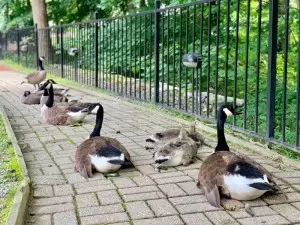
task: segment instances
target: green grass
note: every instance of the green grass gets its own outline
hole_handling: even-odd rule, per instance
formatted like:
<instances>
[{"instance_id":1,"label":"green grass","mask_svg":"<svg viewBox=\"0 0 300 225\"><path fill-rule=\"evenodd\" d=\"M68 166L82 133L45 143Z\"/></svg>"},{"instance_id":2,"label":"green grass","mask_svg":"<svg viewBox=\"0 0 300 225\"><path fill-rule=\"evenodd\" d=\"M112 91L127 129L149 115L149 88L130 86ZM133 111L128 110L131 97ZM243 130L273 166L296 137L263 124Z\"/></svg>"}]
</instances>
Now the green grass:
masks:
<instances>
[{"instance_id":1,"label":"green grass","mask_svg":"<svg viewBox=\"0 0 300 225\"><path fill-rule=\"evenodd\" d=\"M167 109L163 108L164 107L157 106L153 103L149 102L136 101L128 98L128 101L135 104L146 108L152 110L161 112L173 117L179 118L188 121L193 121L196 119L192 116L186 115L182 113ZM58 76L51 74L48 73L47 77L51 79L55 79L56 82L62 85L68 86L76 88L82 88L99 93L100 93L112 96L118 96L118 94L89 86L81 85L79 83L61 78ZM272 144L269 148L280 154L296 161L300 161L300 153L298 153L290 149L288 149L278 145ZM34 71L35 69L26 68L17 64L9 60L4 60L5 64L13 69L25 74ZM201 123L208 124L212 124L210 123L205 121L201 121Z\"/></svg>"},{"instance_id":2,"label":"green grass","mask_svg":"<svg viewBox=\"0 0 300 225\"><path fill-rule=\"evenodd\" d=\"M0 225L5 224L9 214L11 205L12 205L15 194L18 189L19 185L23 178L22 175L22 171L19 166L17 159L14 154L14 150L11 143L10 139L7 135L4 122L1 115L0 117L0 169L4 170L4 174L0 179L0 183L18 182L16 184L10 187L10 189L3 200L0 200L0 205L3 205L3 208L0 213Z\"/></svg>"}]
</instances>

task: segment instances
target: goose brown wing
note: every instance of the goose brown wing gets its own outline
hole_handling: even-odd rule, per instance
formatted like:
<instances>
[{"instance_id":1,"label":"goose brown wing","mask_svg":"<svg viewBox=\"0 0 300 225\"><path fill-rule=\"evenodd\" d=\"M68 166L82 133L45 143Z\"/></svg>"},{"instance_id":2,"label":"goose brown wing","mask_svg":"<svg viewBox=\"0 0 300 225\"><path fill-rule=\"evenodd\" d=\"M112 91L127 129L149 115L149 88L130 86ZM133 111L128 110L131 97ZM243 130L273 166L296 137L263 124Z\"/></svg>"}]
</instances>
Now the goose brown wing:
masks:
<instances>
[{"instance_id":1,"label":"goose brown wing","mask_svg":"<svg viewBox=\"0 0 300 225\"><path fill-rule=\"evenodd\" d=\"M83 177L92 177L92 168L91 161L89 155L95 155L98 149L107 145L107 144L104 138L100 137L93 137L93 138L86 140L79 145L76 150L75 157L75 170L80 173Z\"/></svg>"},{"instance_id":2,"label":"goose brown wing","mask_svg":"<svg viewBox=\"0 0 300 225\"><path fill-rule=\"evenodd\" d=\"M103 137L102 135L102 138L104 138L107 144L110 145L111 145L118 149L122 152L123 152L126 159L130 161L131 161L131 159L130 155L127 150L117 139L108 137Z\"/></svg>"},{"instance_id":3,"label":"goose brown wing","mask_svg":"<svg viewBox=\"0 0 300 225\"><path fill-rule=\"evenodd\" d=\"M227 173L226 168L228 164L234 160L235 160L236 156L235 154L225 151L227 152L216 152L207 157L201 165L198 177L198 185L200 185L203 189L205 193L205 195L210 204L216 207L220 207L220 196L218 187L219 187L223 186L224 182L224 180L223 176Z\"/></svg>"}]
</instances>

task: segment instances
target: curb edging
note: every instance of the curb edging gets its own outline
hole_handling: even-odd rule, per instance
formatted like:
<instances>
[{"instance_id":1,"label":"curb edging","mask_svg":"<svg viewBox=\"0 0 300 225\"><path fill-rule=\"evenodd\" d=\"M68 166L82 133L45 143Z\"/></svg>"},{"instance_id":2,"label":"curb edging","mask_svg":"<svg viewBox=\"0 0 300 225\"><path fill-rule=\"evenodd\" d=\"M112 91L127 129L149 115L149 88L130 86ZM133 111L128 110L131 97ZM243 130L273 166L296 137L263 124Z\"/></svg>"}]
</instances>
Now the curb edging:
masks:
<instances>
[{"instance_id":1,"label":"curb edging","mask_svg":"<svg viewBox=\"0 0 300 225\"><path fill-rule=\"evenodd\" d=\"M29 183L30 185L30 180L24 158L21 150L10 123L5 111L2 106L1 108L0 106L0 112L2 115L4 121L7 134L11 141L12 145L13 146L15 155L22 170L23 181L21 183L14 197L13 203L10 210L7 221L6 222L7 225L20 225L24 224L27 203L29 198L30 188Z\"/></svg>"}]
</instances>

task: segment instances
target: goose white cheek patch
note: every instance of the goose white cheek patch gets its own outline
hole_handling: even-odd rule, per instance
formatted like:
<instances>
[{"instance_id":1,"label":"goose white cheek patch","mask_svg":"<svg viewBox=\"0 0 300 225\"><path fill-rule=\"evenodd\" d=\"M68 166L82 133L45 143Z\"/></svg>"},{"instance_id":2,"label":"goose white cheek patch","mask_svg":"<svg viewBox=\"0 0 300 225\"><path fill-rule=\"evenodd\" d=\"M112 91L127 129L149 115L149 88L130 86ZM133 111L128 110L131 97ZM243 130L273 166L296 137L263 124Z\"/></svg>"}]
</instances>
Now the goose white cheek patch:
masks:
<instances>
[{"instance_id":1,"label":"goose white cheek patch","mask_svg":"<svg viewBox=\"0 0 300 225\"><path fill-rule=\"evenodd\" d=\"M223 110L226 115L228 116L232 116L233 114L228 108L224 108Z\"/></svg>"}]
</instances>

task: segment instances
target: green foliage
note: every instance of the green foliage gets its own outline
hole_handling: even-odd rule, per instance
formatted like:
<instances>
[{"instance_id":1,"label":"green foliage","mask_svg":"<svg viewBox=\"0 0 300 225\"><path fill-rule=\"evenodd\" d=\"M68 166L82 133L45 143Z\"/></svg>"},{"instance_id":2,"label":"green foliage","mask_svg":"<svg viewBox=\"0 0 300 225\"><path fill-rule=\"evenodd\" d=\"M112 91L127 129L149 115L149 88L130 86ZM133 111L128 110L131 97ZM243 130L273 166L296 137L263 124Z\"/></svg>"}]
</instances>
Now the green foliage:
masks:
<instances>
[{"instance_id":1,"label":"green foliage","mask_svg":"<svg viewBox=\"0 0 300 225\"><path fill-rule=\"evenodd\" d=\"M19 166L17 159L14 154L14 150L11 144L11 142L6 133L5 125L1 115L0 120L0 170L1 172L0 183L4 183L8 185L8 184L12 183L14 185L10 185L10 188L4 199L0 199L0 203L3 207L0 213L0 225L5 224L7 218L10 210L10 206L12 205L14 196L18 188L19 183L22 179L22 171Z\"/></svg>"}]
</instances>

